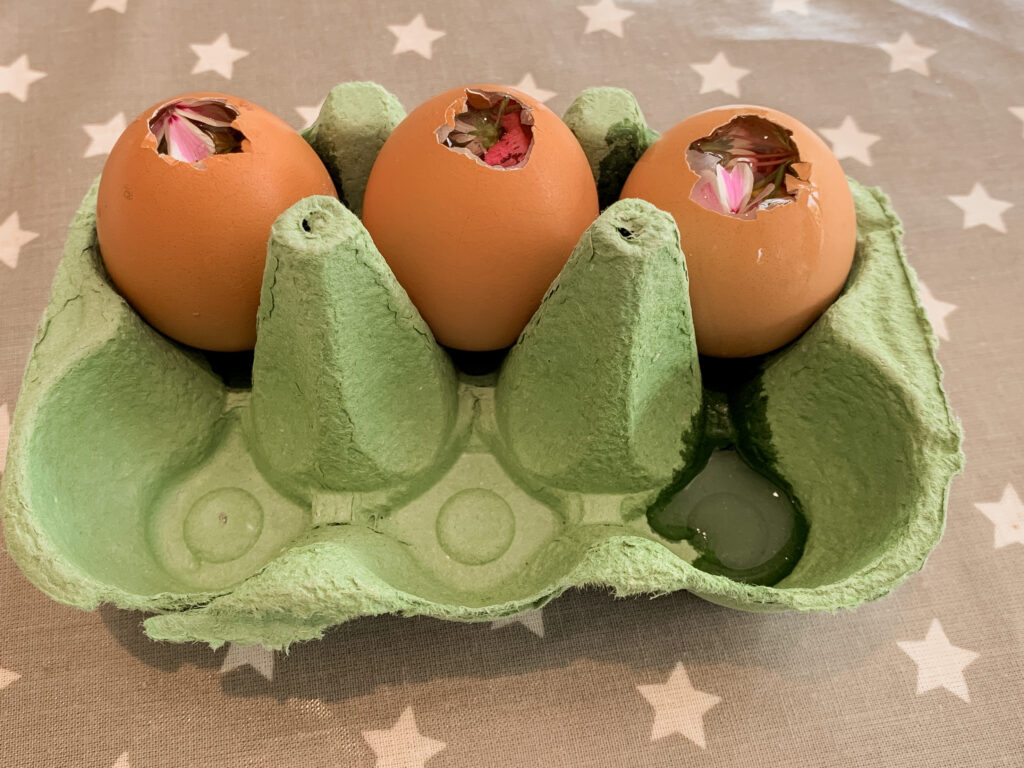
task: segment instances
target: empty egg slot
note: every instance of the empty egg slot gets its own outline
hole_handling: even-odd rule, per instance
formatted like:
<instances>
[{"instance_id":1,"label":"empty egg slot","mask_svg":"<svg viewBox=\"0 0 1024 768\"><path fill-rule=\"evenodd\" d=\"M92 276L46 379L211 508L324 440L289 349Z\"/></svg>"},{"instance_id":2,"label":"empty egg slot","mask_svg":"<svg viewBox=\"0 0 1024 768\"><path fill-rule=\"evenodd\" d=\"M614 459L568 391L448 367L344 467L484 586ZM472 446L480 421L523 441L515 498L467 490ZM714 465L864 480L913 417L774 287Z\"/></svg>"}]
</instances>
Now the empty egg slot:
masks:
<instances>
[{"instance_id":1,"label":"empty egg slot","mask_svg":"<svg viewBox=\"0 0 1024 768\"><path fill-rule=\"evenodd\" d=\"M730 443L707 452L705 464L680 486L676 485L648 512L648 522L653 531L671 541L687 541L698 554L692 565L705 571L747 583L772 585L791 573L802 553L808 527L798 502L784 488L750 465Z\"/></svg>"},{"instance_id":2,"label":"empty egg slot","mask_svg":"<svg viewBox=\"0 0 1024 768\"><path fill-rule=\"evenodd\" d=\"M766 361L762 359L700 359L705 380L702 437L693 460L657 497L647 512L647 524L653 532L669 542L689 544L686 559L699 569L741 582L766 585L775 584L791 572L802 554L809 526L800 503L784 479L773 474L770 462L757 453L757 447L740 436L733 421L733 408L742 406L737 402Z\"/></svg>"}]
</instances>

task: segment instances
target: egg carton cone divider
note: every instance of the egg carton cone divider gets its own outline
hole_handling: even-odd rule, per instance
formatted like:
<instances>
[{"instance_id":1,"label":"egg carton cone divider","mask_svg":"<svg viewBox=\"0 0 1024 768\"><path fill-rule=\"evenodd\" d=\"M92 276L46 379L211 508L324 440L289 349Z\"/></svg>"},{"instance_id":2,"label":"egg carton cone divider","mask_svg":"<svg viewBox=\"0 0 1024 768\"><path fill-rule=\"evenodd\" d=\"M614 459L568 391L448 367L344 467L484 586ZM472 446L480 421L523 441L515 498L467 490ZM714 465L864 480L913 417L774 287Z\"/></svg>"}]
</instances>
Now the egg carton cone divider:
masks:
<instances>
[{"instance_id":1,"label":"egg carton cone divider","mask_svg":"<svg viewBox=\"0 0 1024 768\"><path fill-rule=\"evenodd\" d=\"M598 585L621 595L689 590L708 600L743 610L838 610L883 596L921 566L942 534L949 483L962 466L959 427L942 389L933 336L900 246L901 228L884 194L851 181L860 230L853 272L837 302L795 343L766 357L725 393L703 386L689 307L685 260L672 217L640 200L614 201L631 166L655 137L630 93L609 87L585 90L564 116L589 156L604 206L497 373L476 377L457 371L397 282L357 217L373 157L404 112L392 94L369 82L335 87L306 137L328 167L347 206L324 196L303 199L279 216L270 237L250 386L237 386L216 373L206 355L170 341L143 322L115 291L104 271L95 238L95 184L74 219L27 367L13 423L0 504L9 551L27 576L52 598L90 611L102 603L154 612L144 626L153 639L289 646L354 617L390 613L472 621L491 620L541 606L573 586ZM724 438L799 499L809 527L801 558L789 575L773 586L751 584L696 568L693 547L661 536L651 512L660 496L706 460L707 444Z\"/></svg>"}]
</instances>

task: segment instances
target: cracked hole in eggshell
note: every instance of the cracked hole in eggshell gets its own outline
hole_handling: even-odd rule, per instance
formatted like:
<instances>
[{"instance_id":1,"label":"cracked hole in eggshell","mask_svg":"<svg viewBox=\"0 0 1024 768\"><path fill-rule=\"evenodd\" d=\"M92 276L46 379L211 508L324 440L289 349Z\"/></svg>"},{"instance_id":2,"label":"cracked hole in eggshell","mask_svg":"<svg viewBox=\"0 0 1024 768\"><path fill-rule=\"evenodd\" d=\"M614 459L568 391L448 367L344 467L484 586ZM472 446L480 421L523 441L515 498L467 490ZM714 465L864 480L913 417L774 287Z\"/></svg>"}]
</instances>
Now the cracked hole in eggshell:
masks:
<instances>
[{"instance_id":1,"label":"cracked hole in eggshell","mask_svg":"<svg viewBox=\"0 0 1024 768\"><path fill-rule=\"evenodd\" d=\"M686 160L689 167L698 177L689 198L706 209L723 215L746 220L754 220L759 213L796 200L797 191L809 181L810 164L801 160L798 148L789 129L758 115L747 114L737 116L708 135L691 143L686 152Z\"/></svg>"},{"instance_id":2,"label":"cracked hole in eggshell","mask_svg":"<svg viewBox=\"0 0 1024 768\"><path fill-rule=\"evenodd\" d=\"M534 143L533 128L534 120L531 108L523 104L510 94L504 92L466 89L464 98L454 103L446 113L446 120L436 131L437 141L455 152L469 156L482 165L492 168L510 170L521 168L527 163Z\"/></svg>"},{"instance_id":3,"label":"cracked hole in eggshell","mask_svg":"<svg viewBox=\"0 0 1024 768\"><path fill-rule=\"evenodd\" d=\"M231 124L239 117L240 111L222 98L199 98L187 97L170 101L156 109L148 122L149 131L156 140L155 151L160 155L203 168L202 161L211 155L243 152L242 143L247 137Z\"/></svg>"}]
</instances>

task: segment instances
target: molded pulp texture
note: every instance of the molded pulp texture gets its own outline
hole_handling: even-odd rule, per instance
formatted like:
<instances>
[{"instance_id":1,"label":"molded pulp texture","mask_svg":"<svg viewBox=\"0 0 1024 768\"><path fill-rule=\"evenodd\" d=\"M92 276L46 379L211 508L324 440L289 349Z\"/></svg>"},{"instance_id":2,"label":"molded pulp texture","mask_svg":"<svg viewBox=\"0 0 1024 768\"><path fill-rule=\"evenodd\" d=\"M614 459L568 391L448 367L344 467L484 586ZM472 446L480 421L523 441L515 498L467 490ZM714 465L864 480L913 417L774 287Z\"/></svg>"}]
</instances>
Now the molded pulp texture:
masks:
<instances>
[{"instance_id":1,"label":"molded pulp texture","mask_svg":"<svg viewBox=\"0 0 1024 768\"><path fill-rule=\"evenodd\" d=\"M306 138L323 158L348 208L328 197L304 198L279 217L270 239L253 357L203 355L166 339L141 320L114 290L103 269L95 238L95 186L76 215L27 369L13 425L1 501L9 550L28 577L52 598L90 611L103 602L155 612L144 624L153 639L289 646L356 616L396 612L462 620L490 620L541 606L572 586L597 585L621 595L689 590L713 602L747 610L837 610L883 596L921 566L941 536L950 480L961 469L960 429L942 390L933 337L900 246L901 227L882 192L853 183L859 233L855 266L841 297L800 339L778 352L744 364L701 367L694 342L683 253L672 217L639 200L614 201L631 166L654 137L630 93L609 87L585 90L564 116L590 158L604 207L499 370L475 376L456 369L396 281L357 218L373 156L404 113L394 96L372 83L349 83L334 88ZM660 536L659 501L695 474L715 443L733 443L742 456L798 499L809 529L801 558L789 575L772 586L750 584L698 569L691 545Z\"/></svg>"}]
</instances>

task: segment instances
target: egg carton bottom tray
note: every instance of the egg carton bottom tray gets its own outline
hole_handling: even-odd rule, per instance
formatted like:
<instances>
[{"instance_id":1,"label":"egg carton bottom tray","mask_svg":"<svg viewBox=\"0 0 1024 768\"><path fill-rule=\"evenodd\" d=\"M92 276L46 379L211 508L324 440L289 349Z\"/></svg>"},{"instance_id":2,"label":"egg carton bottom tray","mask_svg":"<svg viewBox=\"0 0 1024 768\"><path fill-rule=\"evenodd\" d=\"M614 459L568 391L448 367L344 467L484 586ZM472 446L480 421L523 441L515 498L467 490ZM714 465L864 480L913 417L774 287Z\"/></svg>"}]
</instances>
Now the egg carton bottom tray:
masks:
<instances>
[{"instance_id":1,"label":"egg carton bottom tray","mask_svg":"<svg viewBox=\"0 0 1024 768\"><path fill-rule=\"evenodd\" d=\"M539 607L571 587L596 584L622 595L688 590L715 603L746 610L838 610L883 596L921 567L941 536L950 480L961 469L960 430L942 389L933 336L900 244L901 227L884 194L851 181L859 222L854 268L839 299L792 345L759 359L730 385L702 382L689 311L685 261L671 217L636 199L609 204L588 231L498 372L480 377L459 373L431 335L353 212L330 198L306 198L281 215L271 234L250 387L223 380L204 355L170 341L145 324L114 290L102 267L95 239L95 186L74 220L25 375L14 421L0 504L10 553L34 584L58 601L92 611L103 602L157 613L144 621L154 639L289 646L356 616L395 613L472 621L490 620ZM694 549L656 523L662 500L696 474L711 445L728 443L797 499L809 526L801 557L789 575L769 587L696 568ZM401 117L392 96L370 83L336 87L307 138L325 161L350 207L358 211L369 149ZM566 113L607 198L653 135L626 91L591 88Z\"/></svg>"}]
</instances>

